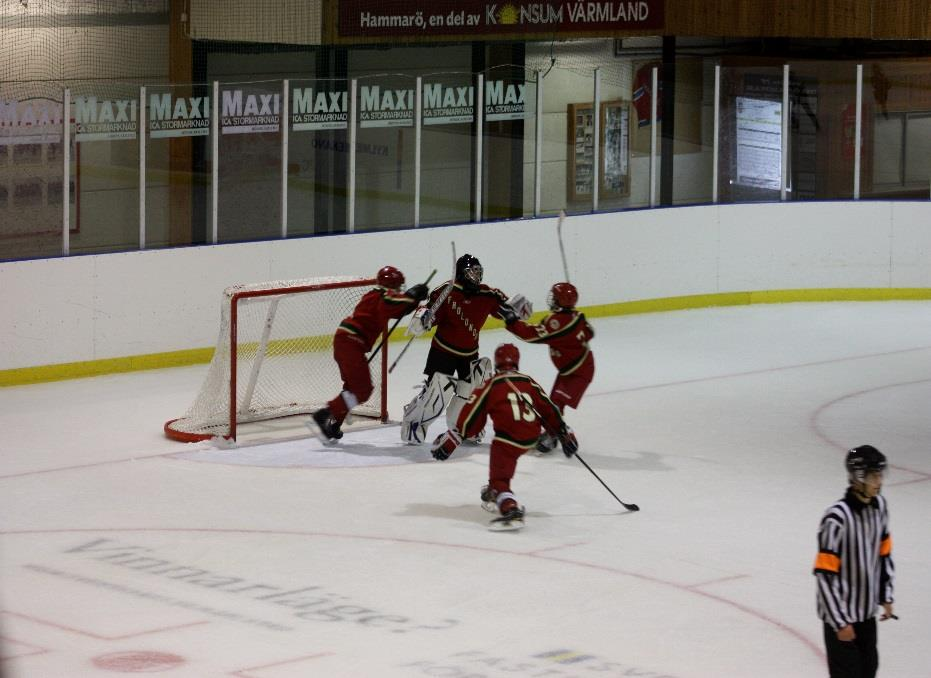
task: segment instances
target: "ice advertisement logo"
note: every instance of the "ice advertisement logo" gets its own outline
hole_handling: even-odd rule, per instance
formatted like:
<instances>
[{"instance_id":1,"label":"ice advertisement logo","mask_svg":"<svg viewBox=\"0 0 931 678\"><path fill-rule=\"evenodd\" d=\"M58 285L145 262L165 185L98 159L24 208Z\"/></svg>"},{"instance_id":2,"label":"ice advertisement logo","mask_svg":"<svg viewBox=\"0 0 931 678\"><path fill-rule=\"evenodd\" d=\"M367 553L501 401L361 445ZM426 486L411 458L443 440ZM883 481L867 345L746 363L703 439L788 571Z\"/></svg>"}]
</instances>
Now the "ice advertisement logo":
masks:
<instances>
[{"instance_id":1,"label":"ice advertisement logo","mask_svg":"<svg viewBox=\"0 0 931 678\"><path fill-rule=\"evenodd\" d=\"M460 625L460 619L439 616L435 618L419 619L386 608L381 604L363 600L342 584L303 580L280 584L268 580L213 570L200 561L195 565L163 556L154 548L107 538L96 538L62 549L61 554L107 563L115 568L109 575L105 570L97 570L91 575L35 564L24 565L28 570L153 602L196 611L215 617L277 631L291 631L296 627L278 621L279 617L275 612L287 612L287 622L342 623L393 634L427 631L434 632L452 629ZM126 574L138 575L127 580Z\"/></svg>"}]
</instances>

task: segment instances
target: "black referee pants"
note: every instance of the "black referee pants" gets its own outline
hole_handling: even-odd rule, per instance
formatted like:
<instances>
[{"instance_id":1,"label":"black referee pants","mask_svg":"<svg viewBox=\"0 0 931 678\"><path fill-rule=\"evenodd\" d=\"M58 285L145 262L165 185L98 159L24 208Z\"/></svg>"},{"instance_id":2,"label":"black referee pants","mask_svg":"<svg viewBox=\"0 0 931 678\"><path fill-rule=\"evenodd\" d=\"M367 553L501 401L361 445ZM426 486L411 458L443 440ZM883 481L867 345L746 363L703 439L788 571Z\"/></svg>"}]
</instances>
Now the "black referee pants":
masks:
<instances>
[{"instance_id":1,"label":"black referee pants","mask_svg":"<svg viewBox=\"0 0 931 678\"><path fill-rule=\"evenodd\" d=\"M865 622L855 622L853 626L856 638L852 641L846 642L838 640L836 633L829 625L824 624L824 634L830 678L875 678L878 666L877 635L875 617Z\"/></svg>"}]
</instances>

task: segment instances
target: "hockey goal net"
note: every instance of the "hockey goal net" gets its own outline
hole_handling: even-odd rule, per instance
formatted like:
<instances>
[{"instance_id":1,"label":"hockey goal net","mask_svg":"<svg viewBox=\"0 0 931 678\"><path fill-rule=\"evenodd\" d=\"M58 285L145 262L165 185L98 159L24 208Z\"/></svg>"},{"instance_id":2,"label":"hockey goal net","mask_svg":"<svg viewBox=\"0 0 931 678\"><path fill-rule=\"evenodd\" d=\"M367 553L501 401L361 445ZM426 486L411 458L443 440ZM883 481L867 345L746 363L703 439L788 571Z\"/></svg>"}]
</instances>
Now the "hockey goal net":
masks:
<instances>
[{"instance_id":1,"label":"hockey goal net","mask_svg":"<svg viewBox=\"0 0 931 678\"><path fill-rule=\"evenodd\" d=\"M350 314L363 295L377 283L374 279L351 277L327 277L231 286L223 292L219 339L202 387L192 406L182 417L165 422L164 430L167 437L184 442L195 442L215 437L236 438L237 426L246 423L310 413L322 406L342 390L342 380L332 354L332 337L339 323ZM382 351L371 367L374 389L372 397L352 410L352 414L386 420L387 353Z\"/></svg>"}]
</instances>

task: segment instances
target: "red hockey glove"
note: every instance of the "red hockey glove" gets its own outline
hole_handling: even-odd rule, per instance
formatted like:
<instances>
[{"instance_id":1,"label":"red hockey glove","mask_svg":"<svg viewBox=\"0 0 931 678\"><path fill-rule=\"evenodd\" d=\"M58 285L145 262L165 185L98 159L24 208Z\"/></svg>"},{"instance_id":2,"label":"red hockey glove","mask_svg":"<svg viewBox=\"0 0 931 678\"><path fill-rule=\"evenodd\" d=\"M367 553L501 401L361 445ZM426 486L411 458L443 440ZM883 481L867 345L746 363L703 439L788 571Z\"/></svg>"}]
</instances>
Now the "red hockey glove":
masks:
<instances>
[{"instance_id":1,"label":"red hockey glove","mask_svg":"<svg viewBox=\"0 0 931 678\"><path fill-rule=\"evenodd\" d=\"M449 430L436 438L433 443L431 449L432 456L439 461L446 461L461 442L461 437L456 430Z\"/></svg>"}]
</instances>

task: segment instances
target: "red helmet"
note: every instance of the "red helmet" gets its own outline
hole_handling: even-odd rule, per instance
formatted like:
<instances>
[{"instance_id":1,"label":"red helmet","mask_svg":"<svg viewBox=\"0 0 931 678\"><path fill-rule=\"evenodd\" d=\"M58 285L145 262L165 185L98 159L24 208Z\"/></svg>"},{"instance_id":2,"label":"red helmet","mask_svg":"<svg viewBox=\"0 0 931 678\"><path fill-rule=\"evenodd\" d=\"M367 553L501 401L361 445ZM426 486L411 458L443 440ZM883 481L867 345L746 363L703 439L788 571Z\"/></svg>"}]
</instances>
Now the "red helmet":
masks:
<instances>
[{"instance_id":1,"label":"red helmet","mask_svg":"<svg viewBox=\"0 0 931 678\"><path fill-rule=\"evenodd\" d=\"M401 271L394 267L389 265L381 268L377 274L377 284L383 287L394 290L400 289L404 285L405 279Z\"/></svg>"},{"instance_id":2,"label":"red helmet","mask_svg":"<svg viewBox=\"0 0 931 678\"><path fill-rule=\"evenodd\" d=\"M496 349L494 355L494 362L496 370L514 370L518 369L519 365L520 354L518 348L513 344L505 343L499 345Z\"/></svg>"},{"instance_id":3,"label":"red helmet","mask_svg":"<svg viewBox=\"0 0 931 678\"><path fill-rule=\"evenodd\" d=\"M553 285L548 296L548 304L550 309L555 311L561 308L574 308L578 300L578 292L575 286L568 282L560 282Z\"/></svg>"}]
</instances>

